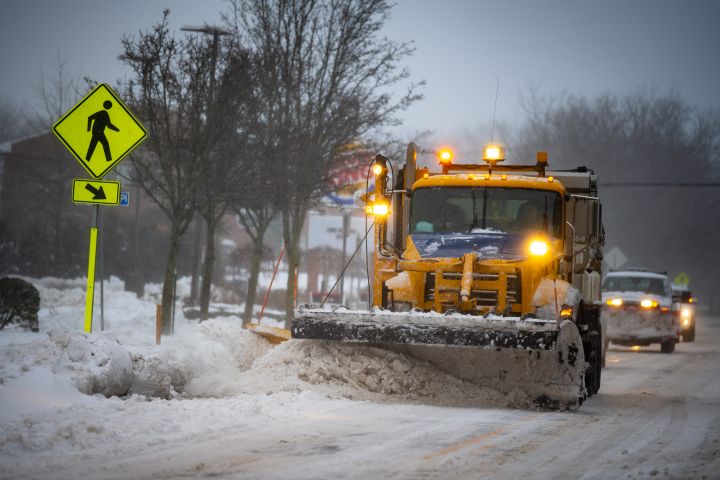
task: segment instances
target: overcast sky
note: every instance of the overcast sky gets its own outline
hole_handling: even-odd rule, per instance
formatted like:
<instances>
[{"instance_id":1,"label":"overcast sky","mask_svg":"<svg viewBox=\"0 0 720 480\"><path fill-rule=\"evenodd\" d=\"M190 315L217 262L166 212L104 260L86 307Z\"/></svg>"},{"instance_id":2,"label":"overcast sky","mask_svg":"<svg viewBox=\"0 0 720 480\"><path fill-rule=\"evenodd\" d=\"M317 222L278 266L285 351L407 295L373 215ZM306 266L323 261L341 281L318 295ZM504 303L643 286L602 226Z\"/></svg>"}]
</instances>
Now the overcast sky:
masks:
<instances>
[{"instance_id":1,"label":"overcast sky","mask_svg":"<svg viewBox=\"0 0 720 480\"><path fill-rule=\"evenodd\" d=\"M720 107L720 0L610 0L596 1L562 0L484 1L460 0L399 0L385 33L396 40L414 40L418 51L407 63L415 79L426 79L425 100L405 112L403 134L428 129L437 132L437 138L451 137L462 131L489 137L497 74L500 79L497 119L509 125L522 121L517 95L532 84L545 94L570 93L592 95L607 91L622 93L638 88L655 86L663 92L674 86L692 105ZM121 35L150 27L160 18L163 7L171 8L171 27L216 22L227 4L221 0L130 0L116 1L86 0L1 0L0 5L0 97L30 106L38 100L32 86L38 82L41 72L51 75L58 54L75 74L113 83L126 73L118 59Z\"/></svg>"}]
</instances>

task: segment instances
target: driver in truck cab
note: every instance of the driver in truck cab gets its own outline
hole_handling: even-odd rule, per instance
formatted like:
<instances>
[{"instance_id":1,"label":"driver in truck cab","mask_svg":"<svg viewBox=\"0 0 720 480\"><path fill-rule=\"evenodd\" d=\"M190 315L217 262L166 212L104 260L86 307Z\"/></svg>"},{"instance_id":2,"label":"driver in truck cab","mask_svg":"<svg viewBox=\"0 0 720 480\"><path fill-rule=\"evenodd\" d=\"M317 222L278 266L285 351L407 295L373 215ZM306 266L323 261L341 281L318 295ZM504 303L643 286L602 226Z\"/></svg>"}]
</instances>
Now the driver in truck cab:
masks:
<instances>
[{"instance_id":1,"label":"driver in truck cab","mask_svg":"<svg viewBox=\"0 0 720 480\"><path fill-rule=\"evenodd\" d=\"M541 231L547 229L547 223L546 216L543 212L543 208L537 205L537 203L531 200L529 200L519 206L517 212L515 224L518 231L522 232Z\"/></svg>"}]
</instances>

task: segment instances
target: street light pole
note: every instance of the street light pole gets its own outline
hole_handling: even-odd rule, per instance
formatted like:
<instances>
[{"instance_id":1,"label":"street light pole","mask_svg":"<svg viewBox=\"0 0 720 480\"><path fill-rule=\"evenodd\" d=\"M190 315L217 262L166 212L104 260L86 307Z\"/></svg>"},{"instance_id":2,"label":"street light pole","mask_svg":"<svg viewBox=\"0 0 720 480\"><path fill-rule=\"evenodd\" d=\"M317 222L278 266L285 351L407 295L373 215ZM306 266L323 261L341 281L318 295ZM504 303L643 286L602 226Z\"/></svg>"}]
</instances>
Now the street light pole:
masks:
<instances>
[{"instance_id":1,"label":"street light pole","mask_svg":"<svg viewBox=\"0 0 720 480\"><path fill-rule=\"evenodd\" d=\"M212 35L212 42L211 73L209 97L212 103L214 98L215 82L215 75L219 43L219 37L224 36L232 35L232 32L217 26L206 24L202 26L182 26L180 31L201 33L205 34Z\"/></svg>"}]
</instances>

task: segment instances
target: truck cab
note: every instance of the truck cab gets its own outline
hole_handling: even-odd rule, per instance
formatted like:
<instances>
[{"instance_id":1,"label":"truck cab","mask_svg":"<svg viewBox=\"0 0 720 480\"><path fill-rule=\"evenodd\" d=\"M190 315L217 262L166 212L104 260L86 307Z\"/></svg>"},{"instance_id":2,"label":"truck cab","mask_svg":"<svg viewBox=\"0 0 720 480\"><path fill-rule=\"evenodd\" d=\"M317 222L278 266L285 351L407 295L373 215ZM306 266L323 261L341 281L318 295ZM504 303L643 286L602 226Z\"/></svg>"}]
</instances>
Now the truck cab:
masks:
<instances>
[{"instance_id":1,"label":"truck cab","mask_svg":"<svg viewBox=\"0 0 720 480\"><path fill-rule=\"evenodd\" d=\"M527 316L557 319L564 315L577 321L579 313L597 316L600 306L600 280L604 235L595 174L583 167L568 171L549 170L546 154L540 152L535 165L503 165L504 153L501 147L495 147L496 156L489 152L494 146L485 146L485 164L453 163L453 154L444 149L439 152L439 172L415 167L414 145L410 144L406 166L397 172L391 195L387 194L386 164L379 169L374 200L369 211L378 203L392 204L385 216L376 214L378 251L376 257L375 305L397 311L416 309L441 313L452 310L468 314L484 315L493 312L508 316Z\"/></svg>"}]
</instances>

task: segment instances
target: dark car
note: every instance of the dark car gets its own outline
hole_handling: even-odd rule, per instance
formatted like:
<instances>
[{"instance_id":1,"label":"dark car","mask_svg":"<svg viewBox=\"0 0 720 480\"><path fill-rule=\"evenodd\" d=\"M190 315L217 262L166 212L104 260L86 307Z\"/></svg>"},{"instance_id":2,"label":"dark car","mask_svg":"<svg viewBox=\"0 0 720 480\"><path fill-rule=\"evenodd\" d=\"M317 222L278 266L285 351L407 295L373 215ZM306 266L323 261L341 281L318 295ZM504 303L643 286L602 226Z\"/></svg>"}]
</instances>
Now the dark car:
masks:
<instances>
[{"instance_id":1,"label":"dark car","mask_svg":"<svg viewBox=\"0 0 720 480\"><path fill-rule=\"evenodd\" d=\"M696 299L692 295L691 291L685 286L679 285L672 285L673 300L680 304L679 316L679 320L683 342L693 342L695 338L696 319L697 307Z\"/></svg>"}]
</instances>

